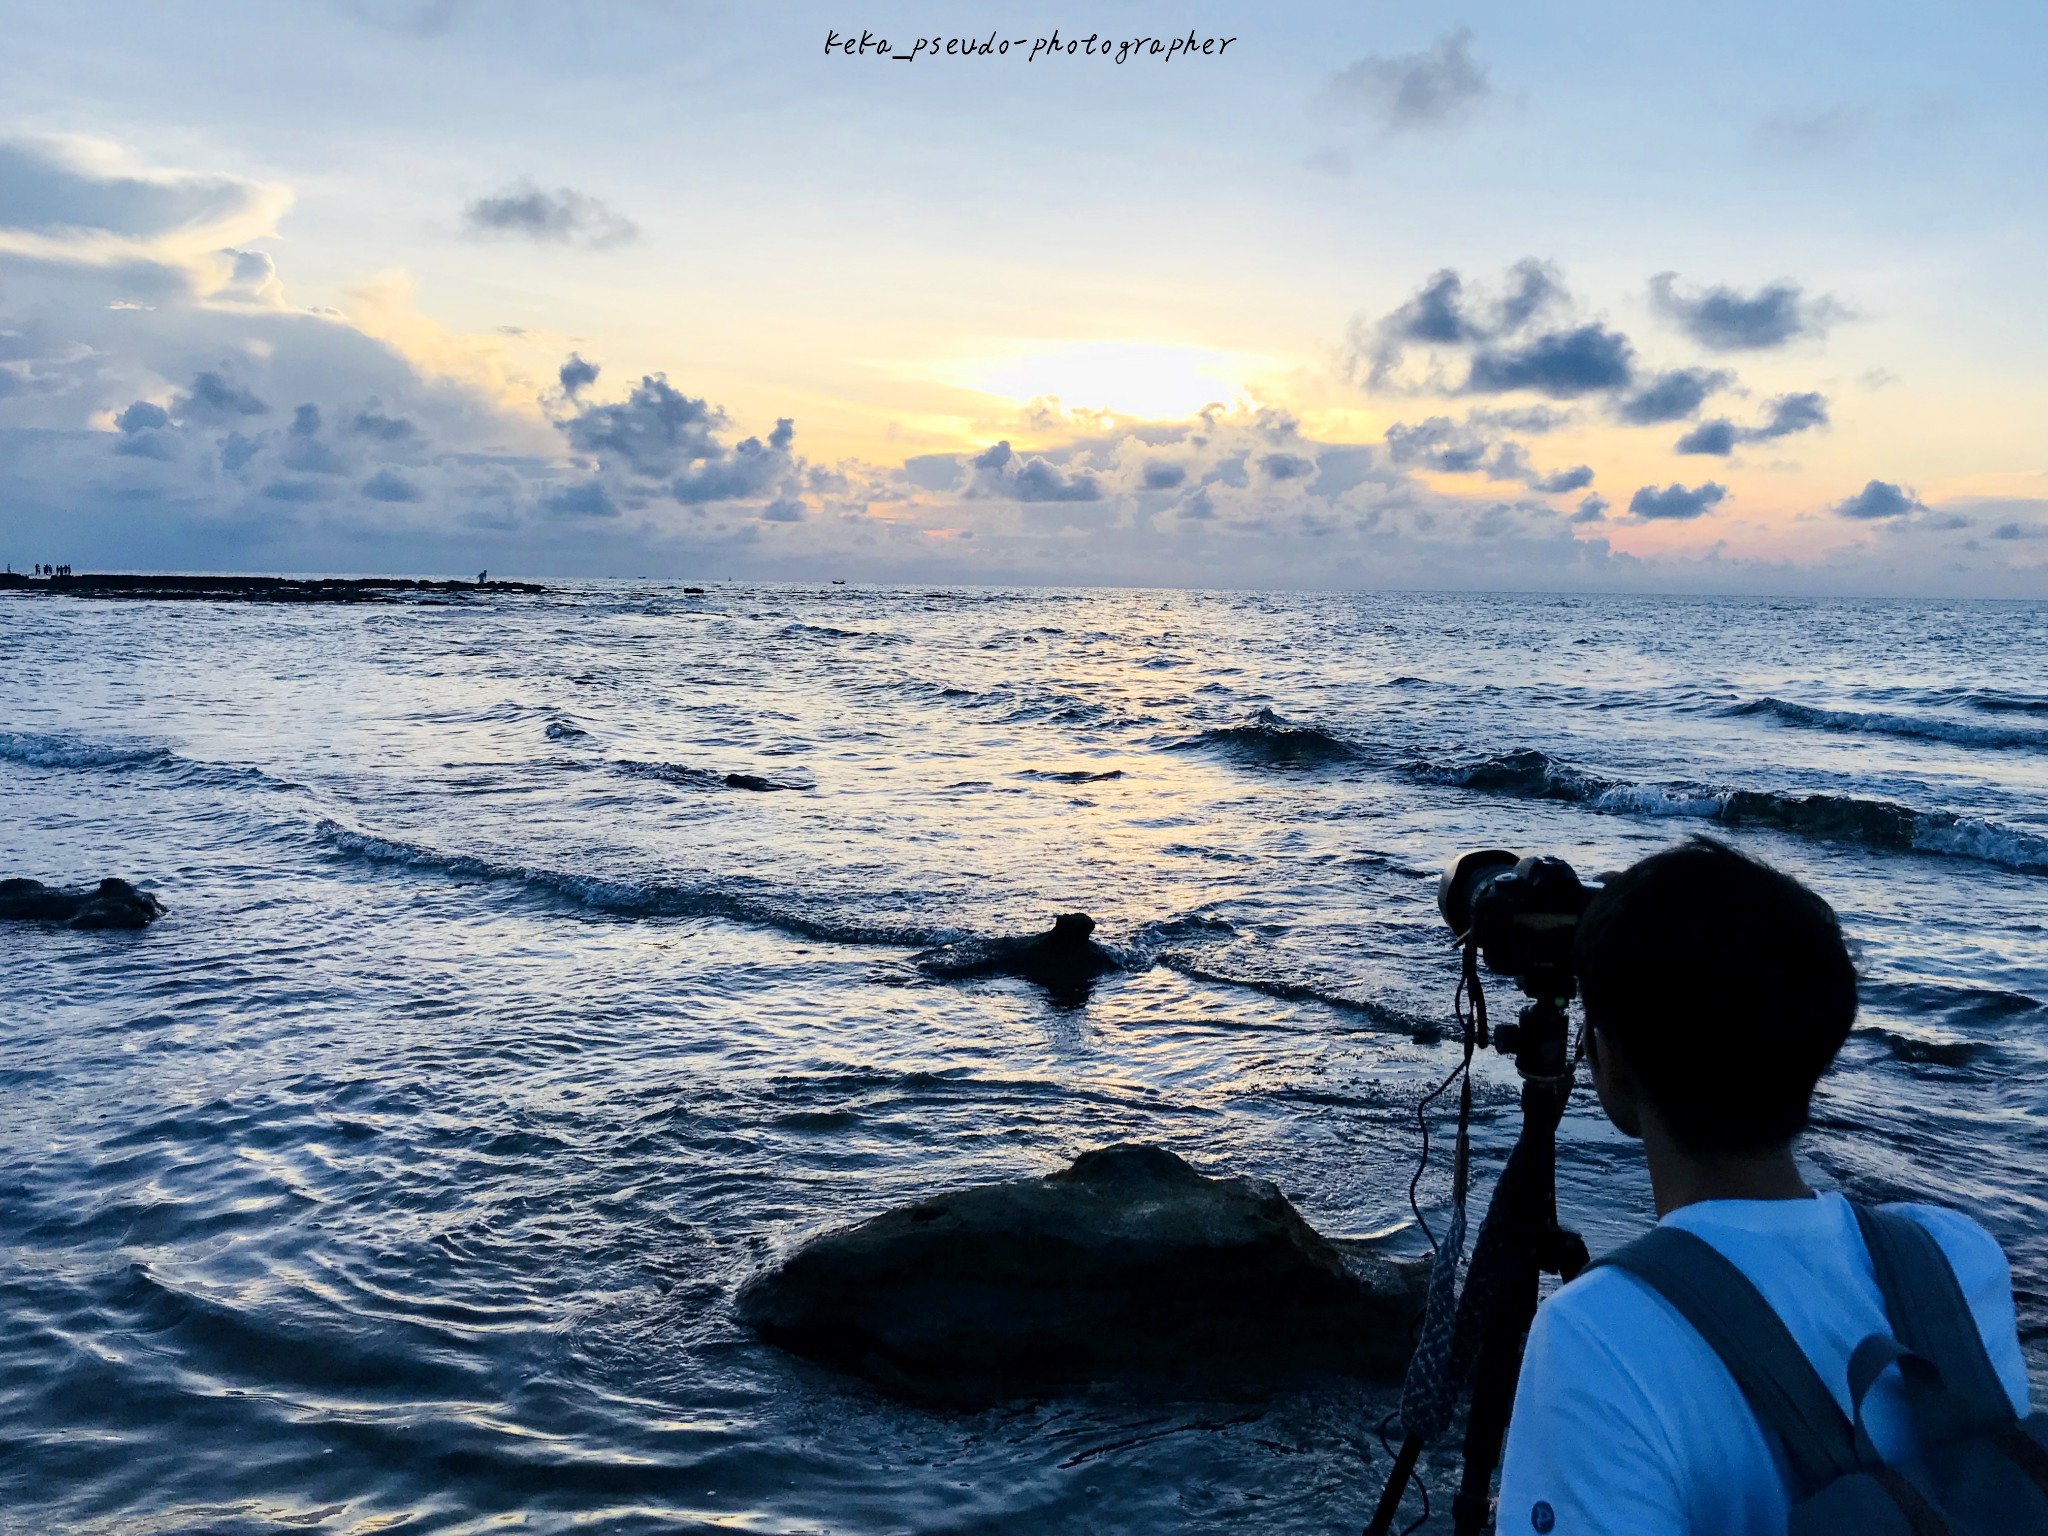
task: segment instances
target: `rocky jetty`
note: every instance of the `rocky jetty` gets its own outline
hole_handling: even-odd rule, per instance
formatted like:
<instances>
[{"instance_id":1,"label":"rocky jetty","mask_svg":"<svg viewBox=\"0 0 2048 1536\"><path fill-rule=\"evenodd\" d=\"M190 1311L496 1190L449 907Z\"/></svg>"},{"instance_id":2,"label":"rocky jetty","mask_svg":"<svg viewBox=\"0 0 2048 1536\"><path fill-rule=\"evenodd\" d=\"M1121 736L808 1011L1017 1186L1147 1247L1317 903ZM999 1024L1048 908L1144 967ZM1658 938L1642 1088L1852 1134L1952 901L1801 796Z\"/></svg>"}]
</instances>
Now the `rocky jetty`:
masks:
<instances>
[{"instance_id":1,"label":"rocky jetty","mask_svg":"<svg viewBox=\"0 0 2048 1536\"><path fill-rule=\"evenodd\" d=\"M1245 1177L1206 1177L1167 1150L1122 1143L1085 1154L1059 1173L936 1196L813 1240L740 1290L738 1316L767 1342L871 1381L900 1396L965 1406L1074 1391L1106 1383L1179 1395L1242 1395L1315 1371L1394 1379L1403 1370L1421 1300L1421 1267L1346 1255L1312 1229L1273 1184Z\"/></svg>"},{"instance_id":2,"label":"rocky jetty","mask_svg":"<svg viewBox=\"0 0 2048 1536\"><path fill-rule=\"evenodd\" d=\"M1104 974L1127 968L1119 957L1091 938L1096 922L1086 913L1058 914L1050 931L1033 935L972 939L924 951L911 957L911 964L927 975L950 980L1002 975L1018 976L1044 987L1056 1003L1075 1007L1087 1000L1094 980Z\"/></svg>"},{"instance_id":3,"label":"rocky jetty","mask_svg":"<svg viewBox=\"0 0 2048 1536\"><path fill-rule=\"evenodd\" d=\"M60 923L76 929L141 929L163 912L162 902L119 877L103 879L94 887L69 889L49 886L30 878L0 879L0 920Z\"/></svg>"},{"instance_id":4,"label":"rocky jetty","mask_svg":"<svg viewBox=\"0 0 2048 1536\"><path fill-rule=\"evenodd\" d=\"M302 603L368 603L546 592L544 586L512 581L460 581L402 578L350 578L156 574L152 573L87 573L50 577L29 577L11 572L0 578L0 588L87 597L150 600L191 600Z\"/></svg>"}]
</instances>

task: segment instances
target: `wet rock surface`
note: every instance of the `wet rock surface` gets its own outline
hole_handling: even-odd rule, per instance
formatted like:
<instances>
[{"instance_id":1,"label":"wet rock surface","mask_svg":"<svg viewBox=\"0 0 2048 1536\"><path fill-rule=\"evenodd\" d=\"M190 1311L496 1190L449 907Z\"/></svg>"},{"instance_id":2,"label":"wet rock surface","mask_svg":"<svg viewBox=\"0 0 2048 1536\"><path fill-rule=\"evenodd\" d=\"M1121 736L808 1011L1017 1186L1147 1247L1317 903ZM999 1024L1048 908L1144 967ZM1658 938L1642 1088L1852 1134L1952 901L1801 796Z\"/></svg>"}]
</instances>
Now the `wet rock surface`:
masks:
<instances>
[{"instance_id":1,"label":"wet rock surface","mask_svg":"<svg viewBox=\"0 0 2048 1536\"><path fill-rule=\"evenodd\" d=\"M1056 916L1050 931L1032 935L971 939L922 952L912 957L911 963L924 974L943 979L964 979L1003 975L1017 976L1045 987L1056 1003L1074 1007L1086 1001L1094 981L1102 975L1127 968L1118 956L1092 939L1096 922L1086 913L1069 913Z\"/></svg>"},{"instance_id":2,"label":"wet rock surface","mask_svg":"<svg viewBox=\"0 0 2048 1536\"><path fill-rule=\"evenodd\" d=\"M874 1382L897 1395L964 1406L1080 1390L1106 1383L1183 1395L1241 1395L1318 1371L1394 1380L1404 1367L1421 1298L1420 1268L1346 1254L1314 1231L1270 1182L1242 1177L1206 1178L1180 1158L1154 1146L1122 1144L1084 1154L1060 1173L942 1194L813 1240L739 1292L738 1314L763 1340Z\"/></svg>"},{"instance_id":3,"label":"wet rock surface","mask_svg":"<svg viewBox=\"0 0 2048 1536\"><path fill-rule=\"evenodd\" d=\"M164 911L161 901L120 878L106 878L93 887L71 888L52 887L30 878L0 879L0 920L60 923L77 929L138 929L146 926Z\"/></svg>"}]
</instances>

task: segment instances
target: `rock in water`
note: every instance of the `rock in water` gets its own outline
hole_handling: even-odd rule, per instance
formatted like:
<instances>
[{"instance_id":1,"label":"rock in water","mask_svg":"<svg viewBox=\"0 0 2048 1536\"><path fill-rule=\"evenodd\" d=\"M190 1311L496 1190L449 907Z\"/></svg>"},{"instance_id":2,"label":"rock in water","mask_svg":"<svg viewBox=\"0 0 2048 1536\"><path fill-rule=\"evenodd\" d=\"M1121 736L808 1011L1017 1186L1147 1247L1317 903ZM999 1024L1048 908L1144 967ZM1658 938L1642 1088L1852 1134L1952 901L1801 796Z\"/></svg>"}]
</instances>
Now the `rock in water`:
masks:
<instances>
[{"instance_id":1,"label":"rock in water","mask_svg":"<svg viewBox=\"0 0 2048 1536\"><path fill-rule=\"evenodd\" d=\"M817 1239L741 1289L738 1314L762 1339L908 1396L971 1405L1117 1382L1148 1389L1207 1394L1252 1391L1307 1372L1325 1371L1393 1379L1404 1366L1421 1300L1421 1272L1384 1261L1350 1261L1308 1225L1272 1183L1244 1177L1208 1178L1162 1148L1125 1143L1085 1154L1059 1173L937 1196Z\"/></svg>"},{"instance_id":2,"label":"rock in water","mask_svg":"<svg viewBox=\"0 0 2048 1536\"><path fill-rule=\"evenodd\" d=\"M91 889L66 889L48 886L33 879L15 878L0 881L0 919L56 922L80 929L138 929L146 926L164 910L157 898L120 878L107 878Z\"/></svg>"},{"instance_id":3,"label":"rock in water","mask_svg":"<svg viewBox=\"0 0 2048 1536\"><path fill-rule=\"evenodd\" d=\"M1041 934L968 940L919 953L911 962L929 975L950 979L1014 974L1044 987L1058 1005L1074 1007L1086 1002L1095 977L1124 968L1118 958L1091 938L1096 923L1085 913L1057 914L1051 930Z\"/></svg>"}]
</instances>

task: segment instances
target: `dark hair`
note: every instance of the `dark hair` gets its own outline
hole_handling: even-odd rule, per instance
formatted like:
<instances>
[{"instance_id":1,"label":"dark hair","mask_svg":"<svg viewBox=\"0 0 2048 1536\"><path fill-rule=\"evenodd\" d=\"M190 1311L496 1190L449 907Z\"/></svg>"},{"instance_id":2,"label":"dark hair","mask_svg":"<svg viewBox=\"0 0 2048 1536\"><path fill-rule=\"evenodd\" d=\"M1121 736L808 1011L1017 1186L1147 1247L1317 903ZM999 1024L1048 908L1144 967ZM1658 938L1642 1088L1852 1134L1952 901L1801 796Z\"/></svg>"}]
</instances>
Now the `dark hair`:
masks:
<instances>
[{"instance_id":1,"label":"dark hair","mask_svg":"<svg viewBox=\"0 0 2048 1536\"><path fill-rule=\"evenodd\" d=\"M1787 1143L1805 1128L1812 1091L1846 1038L1857 1009L1856 972L1831 906L1797 880L1709 838L1698 838L1650 856L1608 880L1578 925L1574 957L1589 1022L1622 1052L1645 1094L1681 1147L1693 1153L1755 1152Z\"/></svg>"}]
</instances>

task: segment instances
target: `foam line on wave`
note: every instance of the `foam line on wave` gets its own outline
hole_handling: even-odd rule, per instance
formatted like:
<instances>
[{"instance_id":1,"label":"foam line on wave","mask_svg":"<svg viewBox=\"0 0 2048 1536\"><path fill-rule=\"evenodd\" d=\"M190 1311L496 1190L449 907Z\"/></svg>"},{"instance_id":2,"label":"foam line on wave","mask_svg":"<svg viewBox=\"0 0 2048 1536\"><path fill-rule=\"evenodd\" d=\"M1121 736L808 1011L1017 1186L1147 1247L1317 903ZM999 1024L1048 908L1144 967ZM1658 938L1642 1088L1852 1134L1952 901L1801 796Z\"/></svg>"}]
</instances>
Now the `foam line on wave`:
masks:
<instances>
[{"instance_id":1,"label":"foam line on wave","mask_svg":"<svg viewBox=\"0 0 2048 1536\"><path fill-rule=\"evenodd\" d=\"M650 919L713 917L753 927L769 927L811 940L841 944L922 947L957 941L960 930L897 924L837 921L793 911L770 900L709 884L692 884L626 879L559 871L451 852L351 828L328 818L316 825L315 835L335 856L365 865L419 869L454 880L502 885L581 908L623 918Z\"/></svg>"},{"instance_id":2,"label":"foam line on wave","mask_svg":"<svg viewBox=\"0 0 2048 1536\"><path fill-rule=\"evenodd\" d=\"M297 790L305 787L248 765L213 763L186 757L163 745L144 742L119 743L94 741L73 734L0 730L0 761L36 768L80 772L159 772L187 781L243 785L254 783L274 789Z\"/></svg>"},{"instance_id":3,"label":"foam line on wave","mask_svg":"<svg viewBox=\"0 0 2048 1536\"><path fill-rule=\"evenodd\" d=\"M2003 749L2048 750L2048 728L1983 723L1882 711L1851 711L1824 708L1766 696L1727 709L1725 715L1732 718L1763 717L1788 726L1846 734L1879 735L1973 747Z\"/></svg>"},{"instance_id":4,"label":"foam line on wave","mask_svg":"<svg viewBox=\"0 0 2048 1536\"><path fill-rule=\"evenodd\" d=\"M1408 771L1427 781L1520 798L1563 801L1610 813L1703 819L1734 827L1761 827L1822 841L1844 842L1897 852L1915 852L1970 859L2025 874L2048 875L2048 836L1957 813L1917 809L1894 801L1849 795L1621 781L1553 758L1535 749L1523 749L1460 765L1411 764Z\"/></svg>"}]
</instances>

